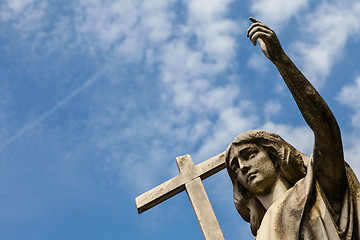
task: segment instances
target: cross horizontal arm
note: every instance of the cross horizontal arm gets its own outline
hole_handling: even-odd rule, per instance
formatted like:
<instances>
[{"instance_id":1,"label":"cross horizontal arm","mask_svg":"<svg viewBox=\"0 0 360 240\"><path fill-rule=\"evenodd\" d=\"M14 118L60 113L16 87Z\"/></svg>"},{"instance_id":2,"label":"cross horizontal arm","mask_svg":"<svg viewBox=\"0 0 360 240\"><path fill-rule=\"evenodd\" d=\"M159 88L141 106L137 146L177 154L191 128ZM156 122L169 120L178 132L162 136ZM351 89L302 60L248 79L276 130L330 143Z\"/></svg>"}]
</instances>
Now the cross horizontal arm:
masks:
<instances>
[{"instance_id":1,"label":"cross horizontal arm","mask_svg":"<svg viewBox=\"0 0 360 240\"><path fill-rule=\"evenodd\" d=\"M203 180L211 176L224 169L225 167L225 152L223 152L195 166L198 168L199 176L202 180Z\"/></svg>"},{"instance_id":2,"label":"cross horizontal arm","mask_svg":"<svg viewBox=\"0 0 360 240\"><path fill-rule=\"evenodd\" d=\"M155 206L177 194L184 190L185 190L186 176L183 176L180 172L180 174L173 178L150 190L139 196L135 199L138 211L139 214Z\"/></svg>"},{"instance_id":3,"label":"cross horizontal arm","mask_svg":"<svg viewBox=\"0 0 360 240\"><path fill-rule=\"evenodd\" d=\"M177 194L184 190L185 190L185 184L190 181L198 177L199 177L203 180L212 175L220 171L225 168L225 164L224 160L225 156L225 152L218 155L207 160L195 166L193 173L190 177L187 173L181 173L173 178L139 196L135 199L138 211L139 214L153 207Z\"/></svg>"}]
</instances>

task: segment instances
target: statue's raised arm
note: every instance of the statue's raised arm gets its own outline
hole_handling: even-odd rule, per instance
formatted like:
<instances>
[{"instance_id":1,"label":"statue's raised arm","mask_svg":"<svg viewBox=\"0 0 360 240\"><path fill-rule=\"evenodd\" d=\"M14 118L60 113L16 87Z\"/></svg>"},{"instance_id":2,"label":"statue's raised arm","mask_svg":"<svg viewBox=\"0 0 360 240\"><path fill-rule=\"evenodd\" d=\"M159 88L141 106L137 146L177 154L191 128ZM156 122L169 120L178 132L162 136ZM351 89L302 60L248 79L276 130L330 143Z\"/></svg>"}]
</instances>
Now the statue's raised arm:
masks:
<instances>
[{"instance_id":1,"label":"statue's raised arm","mask_svg":"<svg viewBox=\"0 0 360 240\"><path fill-rule=\"evenodd\" d=\"M262 23L253 18L249 18L253 23L248 30L248 36L254 45L258 42L264 54L275 64L295 100L297 105L300 110L303 117L314 133L314 147L313 151L314 169L317 178L331 205L335 211L340 211L345 189L346 178L343 151L340 129L334 116L327 104L313 86L298 69L285 53L274 31Z\"/></svg>"},{"instance_id":2,"label":"statue's raised arm","mask_svg":"<svg viewBox=\"0 0 360 240\"><path fill-rule=\"evenodd\" d=\"M344 160L340 129L334 116L326 103L312 85L298 69L285 53L274 31L254 18L249 18L253 23L248 30L247 35L255 46L259 44L266 57L274 63L290 91L303 117L314 133L314 147L311 159L303 154L276 134L261 130L252 130L239 134L227 149L225 156L225 164L233 186L233 198L236 209L245 221L250 222L250 227L257 240L293 240L303 239L308 240L319 239L347 239L351 240L360 239L360 185L355 175L349 166Z\"/></svg>"}]
</instances>

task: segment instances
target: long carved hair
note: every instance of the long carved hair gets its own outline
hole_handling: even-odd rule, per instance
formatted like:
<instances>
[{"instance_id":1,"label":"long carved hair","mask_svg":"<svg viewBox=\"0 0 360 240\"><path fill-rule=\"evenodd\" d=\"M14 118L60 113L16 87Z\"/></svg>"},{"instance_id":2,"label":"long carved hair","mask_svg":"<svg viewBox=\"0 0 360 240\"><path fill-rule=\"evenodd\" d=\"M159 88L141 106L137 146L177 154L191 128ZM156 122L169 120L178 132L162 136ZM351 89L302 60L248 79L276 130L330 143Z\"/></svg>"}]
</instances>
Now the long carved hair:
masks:
<instances>
[{"instance_id":1,"label":"long carved hair","mask_svg":"<svg viewBox=\"0 0 360 240\"><path fill-rule=\"evenodd\" d=\"M258 199L239 182L236 173L229 165L231 151L233 151L236 146L240 146L243 144L254 144L266 151L269 157L273 163L278 173L279 177L283 179L289 188L306 175L306 166L309 160L310 159L276 134L262 130L250 130L237 136L227 149L225 158L225 162L229 176L230 176L233 186L233 198L236 209L245 221L250 222L251 231L255 237L259 226L266 211Z\"/></svg>"}]
</instances>

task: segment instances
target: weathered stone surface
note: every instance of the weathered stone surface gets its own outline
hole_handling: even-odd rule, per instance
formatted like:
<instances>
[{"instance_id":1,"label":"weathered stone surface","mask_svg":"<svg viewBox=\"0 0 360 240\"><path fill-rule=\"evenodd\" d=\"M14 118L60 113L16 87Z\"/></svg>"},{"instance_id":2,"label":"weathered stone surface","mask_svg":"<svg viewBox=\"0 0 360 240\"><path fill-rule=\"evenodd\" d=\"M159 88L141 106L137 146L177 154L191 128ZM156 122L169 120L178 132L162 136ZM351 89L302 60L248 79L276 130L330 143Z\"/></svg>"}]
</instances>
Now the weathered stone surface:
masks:
<instances>
[{"instance_id":1,"label":"weathered stone surface","mask_svg":"<svg viewBox=\"0 0 360 240\"><path fill-rule=\"evenodd\" d=\"M258 43L265 56L276 66L292 95L302 115L314 134L314 146L313 153L310 159L289 144L276 134L260 130L251 130L237 136L227 149L225 160L228 172L233 184L233 193L235 206L242 217L250 223L251 229L257 240L310 239L360 239L360 185L355 175L344 159L340 129L334 116L327 104L313 86L297 68L283 50L274 31L254 18L249 18L253 22L248 31L248 36L254 45Z\"/></svg>"},{"instance_id":2,"label":"weathered stone surface","mask_svg":"<svg viewBox=\"0 0 360 240\"><path fill-rule=\"evenodd\" d=\"M182 156L176 158L177 165L180 173L175 177L136 198L136 203L139 214L166 200L171 197L186 189L186 191L191 202L192 206L205 239L209 240L224 239L223 235L203 185L201 181L225 168L225 164L224 160L225 154L224 152L197 165L194 165L189 155Z\"/></svg>"}]
</instances>

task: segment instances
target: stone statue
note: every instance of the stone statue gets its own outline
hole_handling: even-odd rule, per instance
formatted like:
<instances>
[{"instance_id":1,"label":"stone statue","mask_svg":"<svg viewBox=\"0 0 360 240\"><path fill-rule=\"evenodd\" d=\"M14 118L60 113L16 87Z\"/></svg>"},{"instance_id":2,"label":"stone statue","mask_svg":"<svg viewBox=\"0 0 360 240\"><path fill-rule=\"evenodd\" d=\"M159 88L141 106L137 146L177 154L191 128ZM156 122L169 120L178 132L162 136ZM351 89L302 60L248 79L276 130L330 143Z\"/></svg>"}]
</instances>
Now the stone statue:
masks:
<instances>
[{"instance_id":1,"label":"stone statue","mask_svg":"<svg viewBox=\"0 0 360 240\"><path fill-rule=\"evenodd\" d=\"M277 68L295 100L305 120L314 133L314 149L310 158L300 152L276 134L260 130L253 130L240 134L229 146L226 152L225 163L233 185L233 199L237 210L244 220L250 223L251 230L256 240L323 239L360 239L360 185L355 175L344 159L340 129L334 116L324 100L284 52L274 31L254 18L249 18L253 23L248 30L247 35L255 46L258 42L264 54Z\"/></svg>"}]
</instances>

